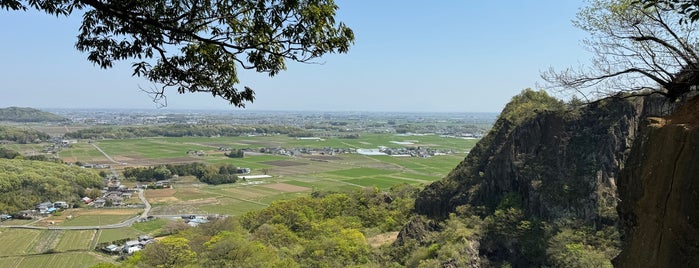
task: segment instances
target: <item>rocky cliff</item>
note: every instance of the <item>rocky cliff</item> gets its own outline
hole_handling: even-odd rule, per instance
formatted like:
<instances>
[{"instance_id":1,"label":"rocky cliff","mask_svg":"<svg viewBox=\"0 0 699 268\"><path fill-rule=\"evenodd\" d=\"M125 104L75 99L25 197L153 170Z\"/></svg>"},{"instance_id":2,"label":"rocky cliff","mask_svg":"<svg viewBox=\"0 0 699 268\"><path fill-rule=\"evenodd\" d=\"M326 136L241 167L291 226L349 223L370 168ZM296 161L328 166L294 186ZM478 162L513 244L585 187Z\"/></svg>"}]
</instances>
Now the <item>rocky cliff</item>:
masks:
<instances>
[{"instance_id":1,"label":"rocky cliff","mask_svg":"<svg viewBox=\"0 0 699 268\"><path fill-rule=\"evenodd\" d=\"M589 230L581 239L619 227L622 235L622 252L615 260L615 265L622 267L699 267L699 211L696 207L699 202L699 183L695 182L699 173L699 132L696 127L699 123L699 99L671 103L659 96L628 98L613 98L576 108L550 99L545 93L525 91L506 106L492 130L447 177L428 186L419 194L415 205L418 213L436 219L445 219L460 207L468 207L485 218L492 217L494 211L515 205L521 209L527 222L542 220L546 222L544 244L550 245L556 239L561 239L564 230ZM531 263L521 249L513 249L505 243L481 250L481 254L495 263L510 263L520 265L557 265L553 250L549 247L543 260ZM578 245L592 253L596 242L566 239L565 247L573 252ZM610 251L589 254L604 254L607 260L618 253L618 246L609 245ZM595 238L607 242L615 239L613 234ZM489 244L487 234L481 237L481 246ZM564 222L576 222L573 226Z\"/></svg>"},{"instance_id":2,"label":"rocky cliff","mask_svg":"<svg viewBox=\"0 0 699 268\"><path fill-rule=\"evenodd\" d=\"M617 267L699 267L699 180L699 97L683 104L673 115L664 118L652 117L646 119L640 129L639 136L635 141L628 160L618 182L620 203L618 209L624 243L622 253L613 261Z\"/></svg>"},{"instance_id":3,"label":"rocky cliff","mask_svg":"<svg viewBox=\"0 0 699 268\"><path fill-rule=\"evenodd\" d=\"M648 110L643 99L623 99L619 98L592 104L582 108L572 108L557 105L552 109L536 110L532 116L514 121L508 114L518 115L522 113L521 103L509 103L493 129L445 179L430 185L421 193L416 203L418 213L434 217L444 217L458 206L467 204L476 207L482 207L486 212L494 210L505 195L515 196L527 215L548 220L563 218L581 219L589 223L606 222L612 225L616 220L616 179L628 156L640 119Z\"/></svg>"}]
</instances>

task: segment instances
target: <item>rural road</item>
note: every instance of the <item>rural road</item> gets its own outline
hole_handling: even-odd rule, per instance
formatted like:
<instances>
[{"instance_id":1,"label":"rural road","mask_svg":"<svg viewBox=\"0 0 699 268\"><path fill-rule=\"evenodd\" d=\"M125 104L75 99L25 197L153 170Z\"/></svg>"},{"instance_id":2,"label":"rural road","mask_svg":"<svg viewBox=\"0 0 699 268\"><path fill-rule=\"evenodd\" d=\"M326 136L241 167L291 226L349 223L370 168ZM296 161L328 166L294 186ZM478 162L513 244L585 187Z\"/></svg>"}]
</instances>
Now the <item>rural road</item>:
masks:
<instances>
[{"instance_id":1,"label":"rural road","mask_svg":"<svg viewBox=\"0 0 699 268\"><path fill-rule=\"evenodd\" d=\"M94 226L50 226L46 227L25 225L5 225L0 227L5 228L14 228L33 229L56 230L84 230L107 229L114 229L126 227L130 226L141 218L146 219L151 209L151 206L145 197L143 189L139 189L138 196L141 201L145 206L143 213L139 216L134 217L126 220L122 222L114 224Z\"/></svg>"},{"instance_id":2,"label":"rural road","mask_svg":"<svg viewBox=\"0 0 699 268\"><path fill-rule=\"evenodd\" d=\"M113 159L105 152L94 143L90 143L92 146L100 152L110 161L117 164L124 164L120 162L118 162Z\"/></svg>"}]
</instances>

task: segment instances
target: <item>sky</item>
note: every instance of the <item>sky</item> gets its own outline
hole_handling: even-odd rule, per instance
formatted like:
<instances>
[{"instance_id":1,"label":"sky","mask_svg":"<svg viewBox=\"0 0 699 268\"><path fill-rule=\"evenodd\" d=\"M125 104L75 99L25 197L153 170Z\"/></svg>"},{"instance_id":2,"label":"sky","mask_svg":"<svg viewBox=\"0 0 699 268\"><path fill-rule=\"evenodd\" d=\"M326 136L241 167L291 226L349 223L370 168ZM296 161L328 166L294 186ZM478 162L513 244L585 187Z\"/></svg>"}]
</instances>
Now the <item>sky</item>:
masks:
<instances>
[{"instance_id":1,"label":"sky","mask_svg":"<svg viewBox=\"0 0 699 268\"><path fill-rule=\"evenodd\" d=\"M541 82L540 73L552 67L558 69L579 65L590 57L580 42L586 35L570 23L584 3L580 0L514 0L480 1L454 0L442 1L387 0L375 1L335 0L339 8L336 18L351 27L355 34L355 43L347 54L329 54L317 60L319 64L287 63L288 69L273 77L248 71L240 71L241 84L255 89L257 100L246 105L246 110L304 111L439 112L499 112L511 98L525 88L536 88ZM57 17L33 11L23 12L0 10L0 107L12 106L42 108L112 108L172 110L193 109L239 110L221 99L217 99L206 93L179 94L173 89L167 93L167 107L159 108L140 88L153 87L152 82L131 75L130 60L122 62L109 69L101 69L86 60L87 55L74 49L81 16Z\"/></svg>"}]
</instances>

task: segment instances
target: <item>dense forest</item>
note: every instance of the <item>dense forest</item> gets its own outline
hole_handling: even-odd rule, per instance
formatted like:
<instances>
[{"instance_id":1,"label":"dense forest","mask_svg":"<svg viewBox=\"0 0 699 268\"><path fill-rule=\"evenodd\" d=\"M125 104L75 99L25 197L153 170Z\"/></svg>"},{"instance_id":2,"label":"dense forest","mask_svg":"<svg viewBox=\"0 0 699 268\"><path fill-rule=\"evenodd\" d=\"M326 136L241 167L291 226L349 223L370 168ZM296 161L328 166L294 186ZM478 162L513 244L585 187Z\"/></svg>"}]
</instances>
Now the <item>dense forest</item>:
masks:
<instances>
[{"instance_id":1,"label":"dense forest","mask_svg":"<svg viewBox=\"0 0 699 268\"><path fill-rule=\"evenodd\" d=\"M33 129L28 128L24 128L5 126L0 126L0 141L8 141L23 144L39 142L43 141L47 141L51 137L47 134Z\"/></svg>"},{"instance_id":2,"label":"dense forest","mask_svg":"<svg viewBox=\"0 0 699 268\"><path fill-rule=\"evenodd\" d=\"M251 134L256 134L260 135L267 134L286 134L291 136L308 135L306 131L296 127L280 126L239 126L217 125L203 125L173 124L172 125L150 126L126 126L120 127L116 126L106 127L95 127L83 129L73 132L69 132L64 135L67 138L90 139L101 139L105 138L112 139L121 139L143 137L154 137L158 136L171 137L198 136L208 137L217 136L237 136Z\"/></svg>"},{"instance_id":3,"label":"dense forest","mask_svg":"<svg viewBox=\"0 0 699 268\"><path fill-rule=\"evenodd\" d=\"M66 122L70 120L55 114L31 108L13 107L9 107L7 108L0 108L0 121L21 122Z\"/></svg>"},{"instance_id":4,"label":"dense forest","mask_svg":"<svg viewBox=\"0 0 699 268\"><path fill-rule=\"evenodd\" d=\"M86 189L91 188L101 189L103 183L101 178L95 171L51 162L16 159L0 159L0 213L15 213L22 210L33 209L37 203L49 201L56 201L77 202L84 194Z\"/></svg>"}]
</instances>

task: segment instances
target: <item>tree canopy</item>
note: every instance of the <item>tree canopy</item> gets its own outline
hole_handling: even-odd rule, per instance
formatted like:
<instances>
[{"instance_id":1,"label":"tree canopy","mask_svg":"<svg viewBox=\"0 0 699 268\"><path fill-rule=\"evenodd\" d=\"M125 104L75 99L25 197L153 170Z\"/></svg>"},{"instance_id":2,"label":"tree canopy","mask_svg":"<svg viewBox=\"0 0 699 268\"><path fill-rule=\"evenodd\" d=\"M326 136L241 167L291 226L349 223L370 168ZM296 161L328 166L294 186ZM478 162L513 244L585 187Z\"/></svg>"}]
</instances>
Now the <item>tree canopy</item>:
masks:
<instances>
[{"instance_id":1,"label":"tree canopy","mask_svg":"<svg viewBox=\"0 0 699 268\"><path fill-rule=\"evenodd\" d=\"M696 27L689 21L682 19L686 16L676 10L630 0L594 0L590 5L579 12L574 24L579 28L589 33L589 37L582 42L593 53L592 66L578 69L571 68L561 71L551 70L541 76L555 87L574 89L586 96L605 96L618 91L628 91L634 94L646 94L659 93L671 99L675 99L687 92L694 90L699 83L699 52L695 46L699 41ZM663 2L678 2L673 0Z\"/></svg>"},{"instance_id":2,"label":"tree canopy","mask_svg":"<svg viewBox=\"0 0 699 268\"><path fill-rule=\"evenodd\" d=\"M133 0L116 1L98 0L1 0L0 8L14 11L34 9L58 16L67 16L79 12L84 17L77 38L76 49L88 53L87 60L103 68L111 68L115 61L132 59L133 76L143 76L158 85L149 91L159 100L164 99L166 88L176 88L179 93L192 92L206 92L229 101L234 106L243 107L254 100L254 91L249 87L239 88L238 72L240 68L253 70L273 76L286 68L286 61L309 62L327 53L346 53L355 38L352 30L343 23L334 21L337 8L333 0L261 0L205 1L193 0L171 1L157 0L153 1Z\"/></svg>"}]
</instances>

